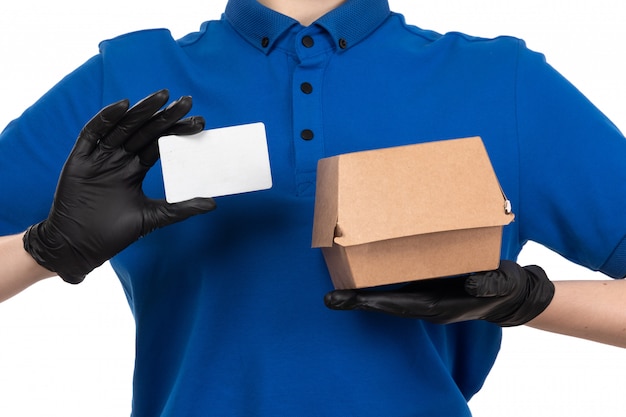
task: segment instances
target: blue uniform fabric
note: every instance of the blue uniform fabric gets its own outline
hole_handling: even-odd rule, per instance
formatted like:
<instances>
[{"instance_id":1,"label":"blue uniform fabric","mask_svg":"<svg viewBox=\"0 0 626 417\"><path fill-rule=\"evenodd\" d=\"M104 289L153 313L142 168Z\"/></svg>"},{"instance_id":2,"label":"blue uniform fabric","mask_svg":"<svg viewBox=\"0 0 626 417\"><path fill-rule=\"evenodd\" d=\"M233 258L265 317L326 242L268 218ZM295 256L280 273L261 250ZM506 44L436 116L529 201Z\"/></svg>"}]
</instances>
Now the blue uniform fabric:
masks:
<instances>
[{"instance_id":1,"label":"blue uniform fabric","mask_svg":"<svg viewBox=\"0 0 626 417\"><path fill-rule=\"evenodd\" d=\"M444 326L365 312L328 311L321 300L332 285L320 251L311 247L316 162L320 158L347 152L476 135L482 136L504 190L511 201L517 219L504 230L502 256L514 260L526 241L538 241L573 261L615 277L626 276L626 216L617 208L626 206L626 141L616 127L539 55L514 38L481 39L458 33L440 34L408 25L400 14L390 12L386 0L350 0L307 28L250 0L230 0L221 20L204 23L199 31L176 41L167 30L138 31L101 43L100 53L69 75L4 130L0 138L0 234L16 233L47 216L60 168L83 124L104 105L126 97L134 102L159 89L168 87L173 98L190 94L195 99L192 113L205 116L208 129L261 121L266 125L274 184L271 190L218 198L218 210L151 233L111 260L125 291L137 325L137 349L132 416L469 416L467 402L480 388L497 355L502 331L483 321ZM164 194L159 166L146 178L145 193L160 199Z\"/></svg>"}]
</instances>

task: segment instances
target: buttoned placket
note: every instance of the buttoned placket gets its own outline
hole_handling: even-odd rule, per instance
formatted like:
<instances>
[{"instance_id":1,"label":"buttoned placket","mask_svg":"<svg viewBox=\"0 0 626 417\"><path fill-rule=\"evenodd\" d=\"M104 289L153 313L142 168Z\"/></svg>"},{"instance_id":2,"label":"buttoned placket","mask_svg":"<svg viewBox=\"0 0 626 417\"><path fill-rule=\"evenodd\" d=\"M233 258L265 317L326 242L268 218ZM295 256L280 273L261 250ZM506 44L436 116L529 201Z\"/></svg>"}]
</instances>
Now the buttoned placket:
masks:
<instances>
[{"instance_id":1,"label":"buttoned placket","mask_svg":"<svg viewBox=\"0 0 626 417\"><path fill-rule=\"evenodd\" d=\"M330 35L322 29L316 26L311 26L302 30L294 39L297 64L294 68L292 89L293 117L293 136L295 155L297 190L299 195L308 195L314 192L314 187L317 163L320 158L324 157L324 141L322 100L324 71L335 49Z\"/></svg>"}]
</instances>

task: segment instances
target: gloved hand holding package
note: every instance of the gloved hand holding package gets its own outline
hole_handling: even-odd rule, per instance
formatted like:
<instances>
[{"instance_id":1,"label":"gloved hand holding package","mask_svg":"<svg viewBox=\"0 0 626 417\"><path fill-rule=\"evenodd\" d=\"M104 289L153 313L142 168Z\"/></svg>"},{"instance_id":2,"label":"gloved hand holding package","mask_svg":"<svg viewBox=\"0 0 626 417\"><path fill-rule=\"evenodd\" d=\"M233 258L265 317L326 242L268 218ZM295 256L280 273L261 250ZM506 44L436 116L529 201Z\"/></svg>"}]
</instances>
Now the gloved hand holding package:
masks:
<instances>
[{"instance_id":1,"label":"gloved hand holding package","mask_svg":"<svg viewBox=\"0 0 626 417\"><path fill-rule=\"evenodd\" d=\"M404 317L423 319L440 324L446 324L470 320L485 320L503 326L514 326L524 324L536 317L549 305L554 295L554 285L539 266L522 267L512 261L503 260L497 270L449 278L439 278L413 282L404 286L397 290L380 291L356 290L336 290L326 295L325 302L328 307L337 310L362 310L377 311Z\"/></svg>"}]
</instances>

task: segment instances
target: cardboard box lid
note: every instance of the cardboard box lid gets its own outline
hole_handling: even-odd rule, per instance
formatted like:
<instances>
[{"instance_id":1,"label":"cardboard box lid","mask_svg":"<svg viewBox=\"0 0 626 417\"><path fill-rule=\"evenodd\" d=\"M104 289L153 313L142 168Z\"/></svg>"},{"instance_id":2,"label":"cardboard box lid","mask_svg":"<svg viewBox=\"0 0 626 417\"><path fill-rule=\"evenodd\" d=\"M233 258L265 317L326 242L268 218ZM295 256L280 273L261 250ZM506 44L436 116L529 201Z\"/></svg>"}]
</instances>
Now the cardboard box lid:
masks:
<instances>
[{"instance_id":1,"label":"cardboard box lid","mask_svg":"<svg viewBox=\"0 0 626 417\"><path fill-rule=\"evenodd\" d=\"M514 215L505 209L507 203L480 137L472 137L411 145L345 154L319 160L318 170L312 247L330 247L334 242L343 246L349 246L414 235L463 229L505 225L513 221Z\"/></svg>"}]
</instances>

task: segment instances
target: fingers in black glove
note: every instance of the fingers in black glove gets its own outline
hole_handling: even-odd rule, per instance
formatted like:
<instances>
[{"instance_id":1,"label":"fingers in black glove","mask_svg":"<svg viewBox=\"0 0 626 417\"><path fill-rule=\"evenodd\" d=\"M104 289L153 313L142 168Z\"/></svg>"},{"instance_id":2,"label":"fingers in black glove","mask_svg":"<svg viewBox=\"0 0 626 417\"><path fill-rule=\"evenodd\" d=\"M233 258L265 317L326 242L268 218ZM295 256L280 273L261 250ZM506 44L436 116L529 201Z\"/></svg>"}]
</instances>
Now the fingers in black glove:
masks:
<instances>
[{"instance_id":1,"label":"fingers in black glove","mask_svg":"<svg viewBox=\"0 0 626 417\"><path fill-rule=\"evenodd\" d=\"M541 313L549 304L554 294L554 286L540 267L536 266L521 267L514 262L503 260L498 270L457 277L417 281L402 287L398 290L383 291L375 290L339 290L328 293L325 298L326 305L331 309L344 310L356 309L382 312L403 317L423 319L440 324L446 324L470 320L486 320L504 326L513 326L523 324L531 320Z\"/></svg>"},{"instance_id":2,"label":"fingers in black glove","mask_svg":"<svg viewBox=\"0 0 626 417\"><path fill-rule=\"evenodd\" d=\"M169 94L168 90L164 89L156 92L138 102L124 114L122 118L118 120L113 129L100 138L100 146L103 148L116 148L123 145L141 128L166 104L169 99ZM85 127L83 131L89 130L91 123L95 120L101 119L97 114Z\"/></svg>"},{"instance_id":3,"label":"fingers in black glove","mask_svg":"<svg viewBox=\"0 0 626 417\"><path fill-rule=\"evenodd\" d=\"M154 116L150 123L152 129L158 128L159 134L152 132L144 132L142 136L134 137L132 141L125 144L125 147L128 151L137 153L142 164L148 167L154 165L159 158L159 151L157 139L162 136L171 135L189 135L198 133L204 129L205 121L201 116L195 116L180 120L173 124L166 122L172 118L176 118L182 111L182 115L187 113L191 104L191 97L183 97L171 105L161 113ZM170 112L168 114L163 112Z\"/></svg>"},{"instance_id":4,"label":"fingers in black glove","mask_svg":"<svg viewBox=\"0 0 626 417\"><path fill-rule=\"evenodd\" d=\"M129 152L134 153L138 153L147 146L156 146L156 139L169 133L168 131L185 115L190 111L192 104L192 100L190 96L185 96L173 102L164 109L157 112L146 122L142 125L140 130L136 131L124 141L123 146Z\"/></svg>"},{"instance_id":5,"label":"fingers in black glove","mask_svg":"<svg viewBox=\"0 0 626 417\"><path fill-rule=\"evenodd\" d=\"M109 105L104 108L89 121L82 129L76 141L71 153L80 156L89 155L116 127L128 110L129 106L129 101L125 99Z\"/></svg>"}]
</instances>

